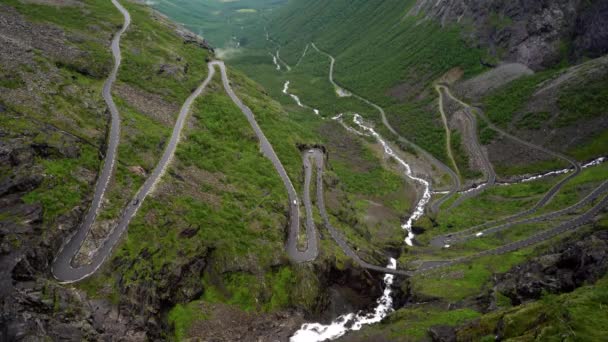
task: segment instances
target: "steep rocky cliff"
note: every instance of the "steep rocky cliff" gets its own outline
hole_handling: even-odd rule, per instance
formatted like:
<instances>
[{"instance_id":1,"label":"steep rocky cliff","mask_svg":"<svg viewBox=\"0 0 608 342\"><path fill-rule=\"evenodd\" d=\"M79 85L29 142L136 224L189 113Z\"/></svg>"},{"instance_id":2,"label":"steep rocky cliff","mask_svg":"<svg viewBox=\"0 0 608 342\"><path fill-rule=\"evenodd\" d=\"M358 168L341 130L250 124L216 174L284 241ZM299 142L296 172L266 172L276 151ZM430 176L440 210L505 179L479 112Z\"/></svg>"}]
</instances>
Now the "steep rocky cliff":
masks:
<instances>
[{"instance_id":1,"label":"steep rocky cliff","mask_svg":"<svg viewBox=\"0 0 608 342\"><path fill-rule=\"evenodd\" d=\"M599 0L586 1L578 0L519 0L515 1L501 0L420 0L409 10L408 15L440 21L443 26L454 24L462 25L469 31L468 38L475 44L489 48L497 59L525 64L534 69L540 69L554 65L564 59L577 60L583 57L598 57L608 52L608 2Z\"/></svg>"}]
</instances>

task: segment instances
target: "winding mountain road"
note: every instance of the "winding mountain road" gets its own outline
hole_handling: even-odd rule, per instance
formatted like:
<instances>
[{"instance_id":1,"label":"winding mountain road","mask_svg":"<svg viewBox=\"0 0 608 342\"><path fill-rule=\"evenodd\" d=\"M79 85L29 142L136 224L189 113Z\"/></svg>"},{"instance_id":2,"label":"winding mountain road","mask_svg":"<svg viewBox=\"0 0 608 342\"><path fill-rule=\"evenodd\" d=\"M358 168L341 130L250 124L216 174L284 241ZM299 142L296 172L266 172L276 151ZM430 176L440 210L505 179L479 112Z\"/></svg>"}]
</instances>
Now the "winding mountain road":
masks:
<instances>
[{"instance_id":1,"label":"winding mountain road","mask_svg":"<svg viewBox=\"0 0 608 342\"><path fill-rule=\"evenodd\" d=\"M323 178L325 155L318 149L312 149L304 153L303 161L305 172L305 185L307 189L310 185L313 168L313 163L316 168L316 174L317 206L321 217L325 226L333 239L347 256L352 259L363 268L377 272L384 273L409 276L413 273L407 271L394 269L370 264L359 257L357 254L348 244L340 231L331 224L325 207L324 198ZM312 208L310 201L310 197L305 197L306 206Z\"/></svg>"},{"instance_id":2,"label":"winding mountain road","mask_svg":"<svg viewBox=\"0 0 608 342\"><path fill-rule=\"evenodd\" d=\"M262 152L272 163L283 182L288 194L290 218L289 229L287 243L287 252L289 256L293 261L298 263L312 261L319 255L317 233L312 219L312 215L308 216L306 223L307 248L303 251L298 250L298 239L300 228L300 215L299 206L300 202L296 191L286 171L276 153L257 122L253 113L236 95L230 85L225 66L223 62L219 61L213 61L209 65L219 66L221 73L224 88L232 100L244 114L249 122L260 143L260 147ZM310 209L311 214L313 209Z\"/></svg>"},{"instance_id":3,"label":"winding mountain road","mask_svg":"<svg viewBox=\"0 0 608 342\"><path fill-rule=\"evenodd\" d=\"M308 240L307 248L304 252L297 249L297 239L300 227L299 210L299 200L286 172L276 154L257 123L251 110L240 101L231 88L224 63L220 61L208 62L208 76L202 83L186 100L181 109L170 139L157 165L134 197L123 211L117 224L95 252L89 264L73 266L73 260L81 248L95 220L114 170L120 138L120 116L111 94L112 86L116 79L121 60L120 39L131 23L129 12L116 0L112 0L113 5L124 15L124 25L113 38L111 45L115 65L103 87L103 95L111 114L111 126L108 138L108 147L103 168L97 181L92 203L86 216L76 232L63 245L56 256L51 267L52 274L60 283L71 283L79 281L95 273L109 256L127 229L130 222L142 205L146 197L151 193L173 159L184 126L194 100L205 90L215 74L215 65L220 68L224 88L230 97L246 116L258 138L264 155L270 159L285 184L290 199L290 228L287 246L288 253L295 262L302 262L314 260L318 254L316 231L312 217L312 210L307 209L311 214L307 221L306 228Z\"/></svg>"},{"instance_id":4,"label":"winding mountain road","mask_svg":"<svg viewBox=\"0 0 608 342\"><path fill-rule=\"evenodd\" d=\"M558 210L541 215L520 220L515 220L478 231L471 231L467 234L441 236L431 240L431 245L435 247L440 248L446 245L453 245L465 242L472 239L479 238L502 231L514 226L518 225L534 223L555 219L561 216L575 212L599 197L604 193L608 191L608 181L606 181L578 202L566 208Z\"/></svg>"},{"instance_id":5,"label":"winding mountain road","mask_svg":"<svg viewBox=\"0 0 608 342\"><path fill-rule=\"evenodd\" d=\"M98 177L95 188L92 202L84 220L75 235L70 238L68 243L63 246L53 262L52 268L52 272L57 279L64 282L70 282L79 280L95 271L100 266L88 268L85 270L77 271L71 267L71 260L80 248L94 222L110 180L113 174L120 137L120 130L121 122L119 113L111 94L111 90L116 78L121 62L120 40L123 34L128 28L131 22L131 17L127 10L116 0L112 0L113 5L120 11L124 18L123 26L114 36L111 43L111 49L114 60L114 66L109 76L103 85L102 94L110 112L110 129L107 140L108 144L103 167Z\"/></svg>"},{"instance_id":6,"label":"winding mountain road","mask_svg":"<svg viewBox=\"0 0 608 342\"><path fill-rule=\"evenodd\" d=\"M449 241L456 240L461 237L477 233L487 228L500 226L513 222L517 219L534 213L550 201L568 181L579 175L582 169L579 163L575 160L562 154L550 150L543 147L528 142L508 133L494 125L480 110L474 111L486 122L490 128L519 143L532 148L536 149L553 156L566 161L571 164L575 171L564 178L555 185L533 206L516 214L500 219L488 222L478 225L450 234L436 237L431 240L431 245L439 247L449 245ZM474 110L471 106L458 99L453 96L448 88L445 89L446 94L466 108L470 111Z\"/></svg>"},{"instance_id":7,"label":"winding mountain road","mask_svg":"<svg viewBox=\"0 0 608 342\"><path fill-rule=\"evenodd\" d=\"M427 272L437 268L464 262L487 255L499 255L545 241L557 235L577 228L592 219L603 208L608 204L608 196L587 212L570 221L527 238L493 249L462 258L449 260L425 262L415 271L400 271L399 273L370 264L362 260L348 245L339 232L329 222L323 206L319 208L330 234L346 254L364 268L375 270L386 273L409 275ZM582 171L579 163L571 158L525 141L503 131L491 123L481 112L476 112L488 123L489 127L509 138L527 146L539 150L566 161L570 163L575 171L550 189L535 206L519 213L499 220L488 222L457 233L465 235L486 227L493 227L487 232L498 231L516 224L516 219L533 213L550 201L566 182L577 176ZM347 94L360 100L376 109L381 115L382 121L389 131L401 141L410 145L418 152L426 157L451 176L453 183L452 189L443 197L431 205L431 212L436 213L442 204L458 192L461 186L460 179L455 172L420 147L399 135L390 124L383 109L376 104L338 85L333 78L333 72L335 60L331 55L319 49L315 44L311 43L312 47L319 52L326 55L330 60L329 82L336 88L338 93ZM557 217L579 209L597 197L605 191L605 184L602 185L580 202L568 208L542 216L542 218L531 218L529 222L535 222ZM454 97L450 92L449 88L445 87L446 94L465 108L467 117L476 123L476 118L471 106ZM486 156L483 161L488 174L488 181L492 183L496 182L496 176ZM322 193L318 193L318 202L322 202ZM441 240L441 246L445 246L445 240ZM319 168L322 161L316 161ZM318 185L317 191L323 187ZM322 172L318 171L318 175Z\"/></svg>"},{"instance_id":8,"label":"winding mountain road","mask_svg":"<svg viewBox=\"0 0 608 342\"><path fill-rule=\"evenodd\" d=\"M527 238L492 249L477 253L473 255L442 261L424 261L414 273L424 273L436 269L470 261L480 257L492 255L501 255L534 245L548 240L556 236L569 231L573 231L590 221L603 209L608 207L608 195L585 213L575 218L556 227L542 231Z\"/></svg>"},{"instance_id":9,"label":"winding mountain road","mask_svg":"<svg viewBox=\"0 0 608 342\"><path fill-rule=\"evenodd\" d=\"M454 157L452 148L451 143L451 132L448 121L447 116L444 109L444 98L443 94L442 87L436 84L435 89L439 96L438 105L439 111L443 122L446 135L446 151L453 165L455 171L459 178L463 177L462 176L458 168L458 166Z\"/></svg>"},{"instance_id":10,"label":"winding mountain road","mask_svg":"<svg viewBox=\"0 0 608 342\"><path fill-rule=\"evenodd\" d=\"M429 261L422 262L420 266L414 271L391 269L371 264L363 260L350 246L340 231L331 224L326 209L324 201L323 174L325 157L322 151L314 148L304 154L303 161L305 172L305 188L309 187L311 182L313 167L316 167L316 174L317 206L321 217L332 238L347 256L363 268L374 271L384 273L407 276L428 272L438 268L445 267L469 261L473 259L489 255L500 255L543 242L565 232L573 230L590 221L600 210L608 205L608 196L604 198L585 213L554 228L548 229L521 240L496 248L474 254L469 256L447 260ZM571 213L582 208L608 191L608 181L606 181L580 201L572 206L534 218L509 223L503 226L493 228L487 231L488 235L515 225L538 222L555 218ZM305 196L305 206L312 207L309 196Z\"/></svg>"},{"instance_id":11,"label":"winding mountain road","mask_svg":"<svg viewBox=\"0 0 608 342\"><path fill-rule=\"evenodd\" d=\"M400 135L391 125L383 108L369 100L343 87L336 83L333 77L335 61L335 58L328 53L318 48L315 43L311 43L311 46L318 52L327 56L330 60L329 82L337 89L365 103L378 111L381 115L381 119L384 126L401 142L408 145L438 168L450 176L452 185L447 194L446 194L434 202L430 206L430 211L433 213L437 213L439 207L457 193L461 187L460 177L449 167L435 157L433 155L416 144Z\"/></svg>"},{"instance_id":12,"label":"winding mountain road","mask_svg":"<svg viewBox=\"0 0 608 342\"><path fill-rule=\"evenodd\" d=\"M477 125L477 121L475 115L471 114L470 110L468 106L464 106L464 114L469 123L470 124L465 126L465 130L470 130L470 132L465 131L463 134L464 138L470 140L470 145L474 147L474 151L471 151L481 162L484 174L486 178L486 182L480 186L472 189L465 192L452 203L449 209L452 209L456 207L466 200L479 194L485 189L492 186L496 183L497 176L487 154L483 150L478 136ZM439 95L439 107L446 130L449 133L450 131L445 112L443 108L444 98L449 91L448 87L444 85L436 85L435 88ZM450 135L448 134L448 152L455 165L456 163L452 155L451 146L449 139ZM462 105L462 102L456 101L461 105Z\"/></svg>"},{"instance_id":13,"label":"winding mountain road","mask_svg":"<svg viewBox=\"0 0 608 342\"><path fill-rule=\"evenodd\" d=\"M256 120L253 112L240 100L231 87L225 64L221 61L208 62L208 75L198 88L188 97L182 106L170 138L159 161L150 175L123 211L117 224L94 254L90 263L78 266L73 266L73 260L84 242L95 220L114 170L120 138L120 116L111 94L121 61L120 39L131 23L130 13L116 0L111 1L124 16L124 24L112 39L111 48L115 63L110 75L104 84L102 93L111 115L111 125L108 137L108 146L105 160L96 184L92 203L83 221L76 232L67 241L58 252L51 267L52 274L60 283L72 283L83 279L95 273L110 255L148 195L154 191L155 186L162 177L173 158L192 105L210 83L219 67L225 91L245 116L259 140L261 152L269 159L283 182L288 194L290 219L286 250L291 260L297 263L315 260L319 253L317 230L315 226L310 192L313 164L316 165L317 206L325 227L344 253L362 267L374 271L408 276L440 267L467 261L473 258L493 254L501 254L544 241L556 235L578 227L593 218L608 202L607 196L584 214L555 228L544 231L526 239L473 255L451 260L427 262L414 272L394 269L373 265L361 259L348 244L342 234L331 223L325 207L323 185L324 153L314 148L303 155L305 174L304 205L307 218L305 223L306 235L306 247L303 251L298 248L298 239L300 231L300 202L296 191L283 165ZM409 145L452 177L453 186L449 193L438 201L438 205L457 192L460 187L459 177L448 167L419 146L400 136L391 126L384 111L380 106L337 85L333 79L334 58L318 49L315 44L311 43L313 48L329 57L331 61L329 81L336 87L378 110L387 129L401 141ZM533 208L500 221L510 222L515 218L532 213L550 200L566 181L576 176L581 171L578 163L562 155L528 143L503 131L491 124L481 111L477 113L489 123L491 128L510 138L571 162L576 171L553 188ZM580 202L568 208L545 215L544 219L565 214L580 208L608 190L608 182L606 182ZM446 93L468 109L472 108L454 98L446 87ZM496 221L468 229L476 229L500 222ZM497 231L507 227L494 226L491 231Z\"/></svg>"},{"instance_id":14,"label":"winding mountain road","mask_svg":"<svg viewBox=\"0 0 608 342\"><path fill-rule=\"evenodd\" d=\"M100 195L95 192L95 198L89 214L79 229L60 250L52 265L52 272L56 279L63 283L70 283L78 281L92 275L102 265L127 229L130 222L142 205L146 197L154 190L155 186L165 173L167 166L171 163L181 136L182 131L194 100L201 94L214 76L215 70L209 63L208 76L202 83L186 100L181 109L170 139L159 161L150 175L122 213L117 226L113 228L93 257L90 263L76 267L72 266L72 260L79 250L95 220L95 215L99 205L97 201L101 201L103 197L103 191ZM106 162L115 160L116 156L115 150L107 155ZM110 135L110 145L119 143L118 136ZM109 92L111 88L111 84L107 87L103 87ZM96 208L92 215L91 215L92 208ZM117 76L114 72L113 80Z\"/></svg>"}]
</instances>

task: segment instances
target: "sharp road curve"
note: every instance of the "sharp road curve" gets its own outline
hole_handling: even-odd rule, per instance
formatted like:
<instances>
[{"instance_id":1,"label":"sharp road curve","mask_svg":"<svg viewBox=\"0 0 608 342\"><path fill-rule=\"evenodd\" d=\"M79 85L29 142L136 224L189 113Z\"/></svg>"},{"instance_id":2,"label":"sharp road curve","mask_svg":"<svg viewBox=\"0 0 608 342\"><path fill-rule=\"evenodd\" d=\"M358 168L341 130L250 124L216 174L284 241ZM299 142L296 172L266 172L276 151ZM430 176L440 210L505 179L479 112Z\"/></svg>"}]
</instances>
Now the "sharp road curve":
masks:
<instances>
[{"instance_id":1,"label":"sharp road curve","mask_svg":"<svg viewBox=\"0 0 608 342\"><path fill-rule=\"evenodd\" d=\"M391 274L404 275L411 275L411 272L383 267L371 264L361 259L355 251L350 247L340 231L331 224L325 205L324 200L323 175L325 156L321 150L317 149L312 149L304 153L303 161L305 172L305 181L307 188L310 184L310 181L312 177L313 165L316 166L316 174L317 206L325 227L327 228L332 238L347 256L354 260L357 264L366 269L378 272ZM310 198L306 198L307 202L310 202ZM306 205L312 207L312 204L308 203Z\"/></svg>"},{"instance_id":2,"label":"sharp road curve","mask_svg":"<svg viewBox=\"0 0 608 342\"><path fill-rule=\"evenodd\" d=\"M84 220L77 231L62 248L56 257L52 266L52 272L57 279L65 282L76 281L95 271L98 267L90 267L85 270L77 271L71 267L71 261L83 243L91 227L94 222L98 211L100 207L106 190L113 173L115 164L120 135L120 116L111 94L111 90L116 78L121 62L120 40L122 35L130 25L131 19L130 15L126 9L116 0L111 0L115 7L120 11L124 18L124 22L122 27L114 36L111 43L111 49L114 60L114 66L103 87L102 94L110 112L110 130L107 138L108 144L106 155L103 167L98 177L96 184L92 202Z\"/></svg>"},{"instance_id":3,"label":"sharp road curve","mask_svg":"<svg viewBox=\"0 0 608 342\"><path fill-rule=\"evenodd\" d=\"M435 237L430 243L434 246L442 246L449 245L451 241L456 239L476 233L484 229L497 227L505 225L512 226L517 219L534 213L549 202L561 189L568 181L579 175L582 169L579 163L573 159L560 153L555 152L545 148L528 142L510 134L496 126L485 116L481 110L475 109L474 113L478 114L486 122L490 128L507 137L519 143L534 149L536 149L555 157L566 161L571 165L575 171L555 184L535 205L525 210L501 219L488 222L447 235ZM444 91L448 96L462 105L474 118L473 109L474 108L453 96L448 87L444 87Z\"/></svg>"},{"instance_id":4,"label":"sharp road curve","mask_svg":"<svg viewBox=\"0 0 608 342\"><path fill-rule=\"evenodd\" d=\"M276 153L257 122L253 113L236 95L230 85L224 63L220 61L214 61L209 64L219 66L221 71L223 84L225 90L233 101L240 109L246 117L254 131L259 141L262 152L272 163L283 182L288 193L290 218L289 229L287 243L287 252L291 259L296 262L304 262L314 260L318 254L318 241L312 216L307 217L306 226L307 248L303 251L298 250L298 239L300 228L300 202L296 191L286 171Z\"/></svg>"},{"instance_id":5,"label":"sharp road curve","mask_svg":"<svg viewBox=\"0 0 608 342\"><path fill-rule=\"evenodd\" d=\"M120 61L119 39L121 34L125 31L130 21L128 12L117 2L113 2L125 17L125 24L116 36L112 44L112 51L115 56L116 64L114 69L104 88L104 97L113 115L111 132L109 138L109 147L102 173L98 182L92 205L86 218L78 230L60 250L55 259L52 266L52 273L60 282L67 283L75 282L90 276L102 265L127 229L130 222L141 206L145 198L153 191L156 184L162 177L172 160L179 142L184 125L194 101L203 91L214 76L215 71L211 64L208 67L208 76L196 90L185 101L180 111L170 139L157 165L134 197L123 211L117 225L106 238L94 255L90 263L76 267L71 263L80 249L94 221L112 172L113 167L109 167L107 175L105 165L114 165L117 154L116 150L119 143L119 115L111 96L111 86L115 79ZM102 181L104 182L103 189L99 186Z\"/></svg>"}]
</instances>

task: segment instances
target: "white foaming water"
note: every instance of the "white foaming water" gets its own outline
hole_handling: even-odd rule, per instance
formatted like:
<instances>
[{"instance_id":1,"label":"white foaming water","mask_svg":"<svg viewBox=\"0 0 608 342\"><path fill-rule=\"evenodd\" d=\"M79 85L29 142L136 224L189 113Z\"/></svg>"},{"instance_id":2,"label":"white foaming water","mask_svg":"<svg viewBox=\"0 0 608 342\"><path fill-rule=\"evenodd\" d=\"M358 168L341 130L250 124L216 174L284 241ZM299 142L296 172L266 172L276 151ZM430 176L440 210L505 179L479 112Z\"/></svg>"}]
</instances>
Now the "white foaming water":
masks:
<instances>
[{"instance_id":1,"label":"white foaming water","mask_svg":"<svg viewBox=\"0 0 608 342\"><path fill-rule=\"evenodd\" d=\"M520 183L530 182L536 180L555 175L563 174L572 172L572 170L570 169L564 169L562 170L552 171L544 174L528 177L521 180Z\"/></svg>"},{"instance_id":2,"label":"white foaming water","mask_svg":"<svg viewBox=\"0 0 608 342\"><path fill-rule=\"evenodd\" d=\"M290 94L290 96L296 103L299 107L304 107L304 106L301 102L298 96L294 95L295 94Z\"/></svg>"},{"instance_id":3,"label":"white foaming water","mask_svg":"<svg viewBox=\"0 0 608 342\"><path fill-rule=\"evenodd\" d=\"M400 158L383 138L372 128L364 125L362 118L359 114L355 114L353 120L359 127L368 132L378 140L383 146L385 153L397 161L400 165L404 167L406 176L411 179L423 185L424 187L424 194L416 206L414 211L407 221L407 222L402 225L402 228L408 231L408 235L404 241L410 246L413 246L413 240L416 236L412 231L412 224L424 214L424 209L430 200L431 198L430 183L424 179L414 176L412 171L410 165Z\"/></svg>"},{"instance_id":4,"label":"white foaming water","mask_svg":"<svg viewBox=\"0 0 608 342\"><path fill-rule=\"evenodd\" d=\"M295 101L298 106L303 108L305 107L301 102L298 96L289 93L289 87L290 81L286 81L283 88L282 92L286 95L288 95Z\"/></svg>"},{"instance_id":5,"label":"white foaming water","mask_svg":"<svg viewBox=\"0 0 608 342\"><path fill-rule=\"evenodd\" d=\"M357 130L345 124L342 119L343 114L340 114L336 116L331 119L337 121L348 131L354 134L362 136L369 136L369 134L364 133Z\"/></svg>"},{"instance_id":6,"label":"white foaming water","mask_svg":"<svg viewBox=\"0 0 608 342\"><path fill-rule=\"evenodd\" d=\"M486 187L487 185L487 183L483 183L481 184L476 186L470 189L463 191L458 192L461 194L465 194L470 193L475 191L480 190Z\"/></svg>"},{"instance_id":7,"label":"white foaming water","mask_svg":"<svg viewBox=\"0 0 608 342\"><path fill-rule=\"evenodd\" d=\"M537 175L524 178L519 181L515 182L505 183L499 183L504 186L521 183L525 183L552 176L557 175L573 172L573 169L569 168L570 169L565 169L553 171L542 174ZM608 158L604 157L600 157L580 166L584 169L600 165L605 162Z\"/></svg>"},{"instance_id":8,"label":"white foaming water","mask_svg":"<svg viewBox=\"0 0 608 342\"><path fill-rule=\"evenodd\" d=\"M309 107L304 105L301 101L297 95L291 94L289 93L289 89L290 81L286 81L284 84L283 91L282 89L283 94L288 95L294 100L299 107L306 108L311 108ZM317 109L312 109L313 111L316 115L320 115L320 111Z\"/></svg>"},{"instance_id":9,"label":"white foaming water","mask_svg":"<svg viewBox=\"0 0 608 342\"><path fill-rule=\"evenodd\" d=\"M283 88L282 92L287 95L288 93L288 92L290 81L286 81Z\"/></svg>"},{"instance_id":10,"label":"white foaming water","mask_svg":"<svg viewBox=\"0 0 608 342\"><path fill-rule=\"evenodd\" d=\"M281 66L279 65L277 57L271 53L268 53L272 56L273 60L274 65L275 64L277 72L281 70Z\"/></svg>"},{"instance_id":11,"label":"white foaming water","mask_svg":"<svg viewBox=\"0 0 608 342\"><path fill-rule=\"evenodd\" d=\"M385 274L384 279L385 288L381 297L376 301L377 305L372 312L366 313L362 312L345 314L338 317L334 321L327 325L316 323L307 323L302 325L300 329L290 338L290 342L318 342L336 339L351 331L360 330L363 326L380 322L384 318L393 311L393 300L391 296L394 277L392 274ZM394 258L390 258L387 268L392 269L396 269L397 263Z\"/></svg>"},{"instance_id":12,"label":"white foaming water","mask_svg":"<svg viewBox=\"0 0 608 342\"><path fill-rule=\"evenodd\" d=\"M583 165L583 166L581 167L586 168L599 165L605 162L608 159L605 157L600 157L588 163Z\"/></svg>"}]
</instances>

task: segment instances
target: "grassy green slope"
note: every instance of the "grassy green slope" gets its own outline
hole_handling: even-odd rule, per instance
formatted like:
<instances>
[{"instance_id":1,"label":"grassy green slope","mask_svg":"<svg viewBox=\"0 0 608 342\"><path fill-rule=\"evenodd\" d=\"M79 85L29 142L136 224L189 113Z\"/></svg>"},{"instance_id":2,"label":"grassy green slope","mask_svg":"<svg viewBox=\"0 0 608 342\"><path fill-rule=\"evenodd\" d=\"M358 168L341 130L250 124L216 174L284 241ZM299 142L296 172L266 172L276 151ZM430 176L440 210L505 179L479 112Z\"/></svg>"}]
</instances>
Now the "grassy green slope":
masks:
<instances>
[{"instance_id":1,"label":"grassy green slope","mask_svg":"<svg viewBox=\"0 0 608 342\"><path fill-rule=\"evenodd\" d=\"M406 16L407 11L414 1L314 1L292 1L268 18L267 28L273 41L267 43L264 31L259 28L247 34L251 44L233 62L262 84L277 86L266 76L258 76L263 64L270 64L269 51L274 51L279 47L283 59L293 66L300 57L306 44L313 42L336 58L335 79L343 86L379 104L385 108L392 124L399 132L446 161L445 136L436 106L436 96L432 90L432 82L454 67L463 68L466 77L480 72L483 68L478 61L484 52L470 47L462 39L462 27L441 27L433 21L421 21L422 18ZM300 84L308 82L299 67L285 77L300 79ZM329 111L327 115L336 114L334 106L323 106L323 100L319 109ZM372 118L378 119L378 113L369 108L363 113ZM328 60L322 56L316 56L316 63L327 65ZM313 92L302 92L314 99ZM313 58L306 56L309 64ZM251 61L248 56L257 56ZM267 73L274 73L268 68Z\"/></svg>"}]
</instances>

